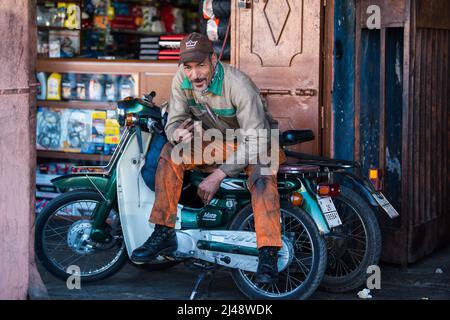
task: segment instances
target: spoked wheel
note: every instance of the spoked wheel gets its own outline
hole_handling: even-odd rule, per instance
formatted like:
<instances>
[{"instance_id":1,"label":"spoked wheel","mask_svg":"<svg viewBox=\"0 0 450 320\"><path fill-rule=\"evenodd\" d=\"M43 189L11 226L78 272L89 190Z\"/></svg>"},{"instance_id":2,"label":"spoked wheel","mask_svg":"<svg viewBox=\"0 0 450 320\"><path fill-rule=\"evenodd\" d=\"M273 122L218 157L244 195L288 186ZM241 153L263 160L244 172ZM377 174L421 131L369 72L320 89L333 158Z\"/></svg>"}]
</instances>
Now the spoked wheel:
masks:
<instances>
[{"instance_id":1,"label":"spoked wheel","mask_svg":"<svg viewBox=\"0 0 450 320\"><path fill-rule=\"evenodd\" d=\"M101 195L96 192L83 190L78 190L65 193L54 199L47 205L38 217L36 222L35 239L35 248L37 256L47 270L60 279L67 279L72 273L67 273L69 266L74 266L80 270L81 281L89 282L103 279L113 274L121 268L128 259L119 219L119 214L112 209L106 221L113 240L106 244L98 243L90 239L90 235L92 228L92 214L95 208L102 200Z\"/></svg>"},{"instance_id":2,"label":"spoked wheel","mask_svg":"<svg viewBox=\"0 0 450 320\"><path fill-rule=\"evenodd\" d=\"M315 292L321 281L325 271L327 254L325 243L315 224L305 211L299 208L293 206L286 202L281 202L281 209L282 233L284 239L288 241L290 254L290 263L285 269L280 271L277 283L270 285L258 284L254 281L255 273L234 269L232 272L232 276L236 284L242 292L250 298L255 299L305 299ZM230 230L236 230L255 231L254 224L253 212L251 204L239 212L230 226Z\"/></svg>"},{"instance_id":3,"label":"spoked wheel","mask_svg":"<svg viewBox=\"0 0 450 320\"><path fill-rule=\"evenodd\" d=\"M366 272L368 267L378 263L381 251L381 234L375 213L367 202L351 189L341 186L341 193L338 197L334 197L333 201L341 219L342 225L332 230L332 235L328 236L326 240L328 253L328 261L327 266L322 284L322 287L328 291L335 292L345 292L353 290L365 284L368 276Z\"/></svg>"}]
</instances>

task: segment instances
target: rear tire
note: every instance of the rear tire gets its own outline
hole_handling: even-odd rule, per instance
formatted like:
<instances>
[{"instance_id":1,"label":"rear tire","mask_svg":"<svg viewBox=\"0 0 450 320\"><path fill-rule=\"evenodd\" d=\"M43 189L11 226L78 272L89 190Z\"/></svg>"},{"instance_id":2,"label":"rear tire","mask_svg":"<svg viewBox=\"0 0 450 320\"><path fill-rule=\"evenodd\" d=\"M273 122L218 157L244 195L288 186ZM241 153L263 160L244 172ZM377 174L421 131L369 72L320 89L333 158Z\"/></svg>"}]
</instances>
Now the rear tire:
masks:
<instances>
[{"instance_id":1,"label":"rear tire","mask_svg":"<svg viewBox=\"0 0 450 320\"><path fill-rule=\"evenodd\" d=\"M275 286L259 285L254 282L254 273L244 271L236 269L232 269L232 277L239 289L248 297L252 299L306 299L312 295L321 283L326 266L327 253L325 243L316 225L312 219L303 209L295 207L285 201L280 203L282 223L282 229L283 235L291 239L294 235L294 253L295 259L286 269L279 273L278 281ZM248 205L239 212L230 225L230 230L245 230L254 231L253 212L251 205ZM301 282L297 287L295 281ZM286 282L286 290L282 291ZM289 283L291 290L288 290ZM280 292L275 293L275 289Z\"/></svg>"},{"instance_id":2,"label":"rear tire","mask_svg":"<svg viewBox=\"0 0 450 320\"><path fill-rule=\"evenodd\" d=\"M344 235L343 240L338 240L326 239L328 254L328 262L324 277L321 286L326 291L338 293L346 292L354 290L364 285L367 279L367 268L371 265L377 265L381 254L381 233L375 212L371 207L368 202L356 193L347 187L341 186L341 192L338 197L332 198L334 203L343 223L342 228L339 232Z\"/></svg>"}]
</instances>

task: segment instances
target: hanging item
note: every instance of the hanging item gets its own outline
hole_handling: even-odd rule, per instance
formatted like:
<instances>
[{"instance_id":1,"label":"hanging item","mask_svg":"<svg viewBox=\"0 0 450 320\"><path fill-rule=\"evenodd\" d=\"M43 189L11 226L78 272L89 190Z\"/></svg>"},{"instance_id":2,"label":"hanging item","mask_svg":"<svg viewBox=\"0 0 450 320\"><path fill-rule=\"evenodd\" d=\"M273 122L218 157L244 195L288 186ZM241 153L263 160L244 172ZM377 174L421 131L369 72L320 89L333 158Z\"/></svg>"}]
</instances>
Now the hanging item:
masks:
<instances>
[{"instance_id":1,"label":"hanging item","mask_svg":"<svg viewBox=\"0 0 450 320\"><path fill-rule=\"evenodd\" d=\"M202 12L203 18L207 20L215 18L229 18L231 14L231 1L229 0L204 0L202 4Z\"/></svg>"},{"instance_id":2,"label":"hanging item","mask_svg":"<svg viewBox=\"0 0 450 320\"><path fill-rule=\"evenodd\" d=\"M203 8L202 10L203 14L203 18L207 20L212 19L214 18L213 9L213 4L212 6L213 0L204 0L203 3Z\"/></svg>"},{"instance_id":3,"label":"hanging item","mask_svg":"<svg viewBox=\"0 0 450 320\"><path fill-rule=\"evenodd\" d=\"M229 0L216 0L212 1L212 10L214 17L221 19L224 18L229 18L231 14L231 1Z\"/></svg>"},{"instance_id":4,"label":"hanging item","mask_svg":"<svg viewBox=\"0 0 450 320\"><path fill-rule=\"evenodd\" d=\"M217 19L209 19L207 23L207 25L206 32L208 37L211 41L215 41L219 40L218 29L219 24L219 20Z\"/></svg>"},{"instance_id":5,"label":"hanging item","mask_svg":"<svg viewBox=\"0 0 450 320\"><path fill-rule=\"evenodd\" d=\"M206 33L208 37L211 41L215 41L222 40L224 39L226 34L228 23L228 19L222 19L214 18L216 19L212 19L208 20L206 28Z\"/></svg>"}]
</instances>

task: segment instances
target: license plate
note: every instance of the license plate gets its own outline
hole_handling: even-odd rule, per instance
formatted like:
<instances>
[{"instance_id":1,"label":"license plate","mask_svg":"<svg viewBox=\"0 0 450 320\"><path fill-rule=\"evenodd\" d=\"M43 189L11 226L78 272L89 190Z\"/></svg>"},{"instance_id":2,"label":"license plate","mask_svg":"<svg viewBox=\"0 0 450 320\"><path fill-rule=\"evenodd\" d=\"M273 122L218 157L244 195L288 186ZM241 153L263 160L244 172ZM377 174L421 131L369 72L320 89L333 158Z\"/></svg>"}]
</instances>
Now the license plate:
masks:
<instances>
[{"instance_id":1,"label":"license plate","mask_svg":"<svg viewBox=\"0 0 450 320\"><path fill-rule=\"evenodd\" d=\"M391 218L395 218L399 216L399 214L396 210L389 202L384 195L380 192L381 193L373 193L373 196L376 201L383 209L389 216Z\"/></svg>"},{"instance_id":2,"label":"license plate","mask_svg":"<svg viewBox=\"0 0 450 320\"><path fill-rule=\"evenodd\" d=\"M342 225L339 215L335 207L331 197L321 197L317 196L318 203L325 217L330 228L333 228Z\"/></svg>"}]
</instances>

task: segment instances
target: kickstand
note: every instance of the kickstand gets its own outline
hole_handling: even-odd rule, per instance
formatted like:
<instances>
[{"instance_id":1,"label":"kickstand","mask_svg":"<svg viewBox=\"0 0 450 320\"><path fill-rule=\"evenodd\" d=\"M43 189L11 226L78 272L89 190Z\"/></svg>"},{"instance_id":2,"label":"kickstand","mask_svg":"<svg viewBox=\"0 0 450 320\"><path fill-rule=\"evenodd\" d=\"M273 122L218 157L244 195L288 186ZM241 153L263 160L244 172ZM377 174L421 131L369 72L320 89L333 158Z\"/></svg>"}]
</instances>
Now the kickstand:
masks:
<instances>
[{"instance_id":1,"label":"kickstand","mask_svg":"<svg viewBox=\"0 0 450 320\"><path fill-rule=\"evenodd\" d=\"M190 300L194 300L196 295L197 295L198 291L198 289L201 283L204 279L207 272L208 271L204 271L199 274L199 275L195 285L190 297Z\"/></svg>"},{"instance_id":2,"label":"kickstand","mask_svg":"<svg viewBox=\"0 0 450 320\"><path fill-rule=\"evenodd\" d=\"M200 284L204 281L206 276L210 277L209 278L209 279L206 292L207 293L207 297L210 298L211 296L212 281L213 282L215 275L216 264L213 269L209 270L205 270L200 273L190 297L190 300L194 300L199 291Z\"/></svg>"},{"instance_id":3,"label":"kickstand","mask_svg":"<svg viewBox=\"0 0 450 320\"><path fill-rule=\"evenodd\" d=\"M212 283L214 279L215 275L215 269L212 269L212 270L208 272L209 278L209 280L207 290L207 297L209 298L211 297L211 293Z\"/></svg>"}]
</instances>

